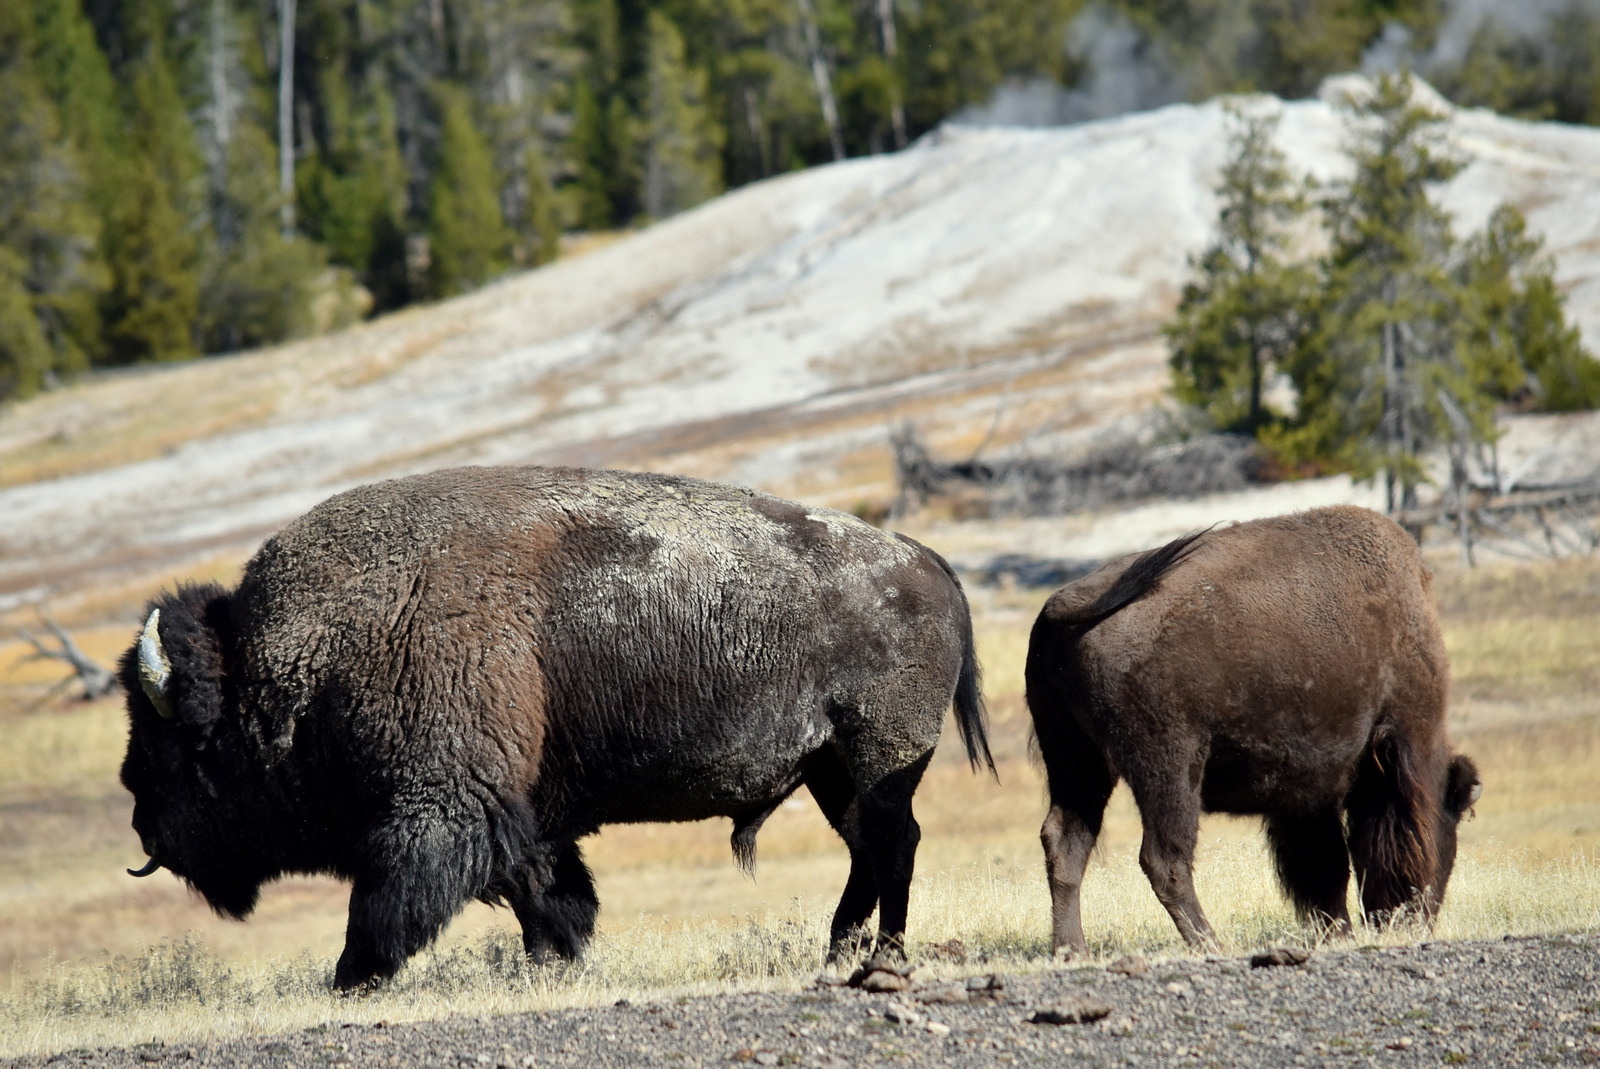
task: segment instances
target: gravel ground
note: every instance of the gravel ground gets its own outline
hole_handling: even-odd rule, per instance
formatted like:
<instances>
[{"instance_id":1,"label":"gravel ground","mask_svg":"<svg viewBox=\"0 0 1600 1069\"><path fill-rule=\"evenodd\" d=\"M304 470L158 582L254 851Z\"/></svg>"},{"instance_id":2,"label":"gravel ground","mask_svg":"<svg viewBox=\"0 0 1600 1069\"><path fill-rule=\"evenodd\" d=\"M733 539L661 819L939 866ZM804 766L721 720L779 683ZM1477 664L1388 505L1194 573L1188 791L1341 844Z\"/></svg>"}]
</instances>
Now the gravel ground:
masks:
<instances>
[{"instance_id":1,"label":"gravel ground","mask_svg":"<svg viewBox=\"0 0 1600 1069\"><path fill-rule=\"evenodd\" d=\"M1302 964L1253 967L1251 959L1223 958L1147 962L1133 957L1109 966L1069 967L1033 975L941 979L914 971L908 992L870 993L819 982L814 990L666 1000L593 1009L404 1024L324 1026L272 1039L75 1052L3 1063L14 1067L81 1064L144 1067L161 1062L270 1069L376 1066L518 1069L533 1066L857 1065L896 1061L957 1066L1006 1064L1279 1066L1600 1064L1600 936L1593 934L1319 952ZM1036 1024L1035 1018L1099 1018L1089 1023Z\"/></svg>"}]
</instances>

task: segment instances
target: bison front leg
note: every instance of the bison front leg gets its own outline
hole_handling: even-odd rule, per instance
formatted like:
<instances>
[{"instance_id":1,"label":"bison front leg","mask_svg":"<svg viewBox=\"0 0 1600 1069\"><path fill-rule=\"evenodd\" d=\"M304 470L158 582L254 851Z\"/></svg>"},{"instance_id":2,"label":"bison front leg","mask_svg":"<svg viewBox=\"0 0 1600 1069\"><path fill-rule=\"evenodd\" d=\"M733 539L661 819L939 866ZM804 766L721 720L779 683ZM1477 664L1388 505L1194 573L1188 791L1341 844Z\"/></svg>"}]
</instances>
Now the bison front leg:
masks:
<instances>
[{"instance_id":1,"label":"bison front leg","mask_svg":"<svg viewBox=\"0 0 1600 1069\"><path fill-rule=\"evenodd\" d=\"M1277 871L1281 884L1294 903L1298 915L1309 924L1339 936L1349 936L1352 932L1347 903L1350 862L1340 815L1336 808L1306 815L1272 814L1266 818L1266 832L1275 857Z\"/></svg>"},{"instance_id":2,"label":"bison front leg","mask_svg":"<svg viewBox=\"0 0 1600 1069\"><path fill-rule=\"evenodd\" d=\"M345 946L336 967L334 984L338 989L350 989L393 977L410 957L428 945L471 896L470 867L476 852L469 836L445 827L442 822L421 819L388 827L370 841L360 870L353 881Z\"/></svg>"},{"instance_id":3,"label":"bison front leg","mask_svg":"<svg viewBox=\"0 0 1600 1069\"><path fill-rule=\"evenodd\" d=\"M575 842L556 847L553 864L531 867L523 873L506 896L522 928L525 952L536 962L543 963L553 955L572 961L580 957L593 935L599 904L592 877Z\"/></svg>"}]
</instances>

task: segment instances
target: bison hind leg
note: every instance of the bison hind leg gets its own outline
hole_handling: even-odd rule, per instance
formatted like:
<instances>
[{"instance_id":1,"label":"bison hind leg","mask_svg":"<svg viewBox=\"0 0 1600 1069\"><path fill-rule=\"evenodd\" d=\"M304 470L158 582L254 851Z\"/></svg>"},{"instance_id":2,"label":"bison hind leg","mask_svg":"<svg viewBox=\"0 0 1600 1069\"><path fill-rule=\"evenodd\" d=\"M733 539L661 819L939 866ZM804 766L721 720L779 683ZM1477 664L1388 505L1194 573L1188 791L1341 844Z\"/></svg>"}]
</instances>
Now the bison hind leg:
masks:
<instances>
[{"instance_id":1,"label":"bison hind leg","mask_svg":"<svg viewBox=\"0 0 1600 1069\"><path fill-rule=\"evenodd\" d=\"M1082 925L1081 889L1086 867L1102 828L1105 808L1118 779L1097 745L1067 715L1051 716L1043 728L1036 727L1035 735L1049 782L1050 808L1040 830L1051 900L1053 952L1086 953L1088 948Z\"/></svg>"},{"instance_id":2,"label":"bison hind leg","mask_svg":"<svg viewBox=\"0 0 1600 1069\"><path fill-rule=\"evenodd\" d=\"M1265 831L1274 856L1279 881L1302 920L1320 929L1329 929L1336 935L1347 936L1351 931L1347 902L1350 862L1339 811L1335 808L1307 814L1271 813L1265 817Z\"/></svg>"},{"instance_id":3,"label":"bison hind leg","mask_svg":"<svg viewBox=\"0 0 1600 1069\"><path fill-rule=\"evenodd\" d=\"M1201 807L1198 769L1203 767L1203 759L1196 754L1184 755L1175 746L1159 750L1172 756L1170 765L1132 768L1127 776L1140 811L1143 835L1139 856L1140 865L1161 905L1165 908L1185 942L1192 947L1214 946L1217 939L1194 890L1193 870Z\"/></svg>"},{"instance_id":4,"label":"bison hind leg","mask_svg":"<svg viewBox=\"0 0 1600 1069\"><path fill-rule=\"evenodd\" d=\"M878 904L877 884L860 837L854 784L841 758L829 747L814 754L805 772L804 782L828 822L844 841L851 857L849 875L831 923L827 962L832 964L858 953L865 941L864 928Z\"/></svg>"},{"instance_id":5,"label":"bison hind leg","mask_svg":"<svg viewBox=\"0 0 1600 1069\"><path fill-rule=\"evenodd\" d=\"M599 904L592 876L575 841L557 847L553 864L530 867L521 872L504 893L522 927L525 952L535 961L542 963L553 957L570 960L580 957L594 933Z\"/></svg>"},{"instance_id":6,"label":"bison hind leg","mask_svg":"<svg viewBox=\"0 0 1600 1069\"><path fill-rule=\"evenodd\" d=\"M878 900L878 932L874 950L875 955L903 956L911 884L921 831L912 811L912 797L933 752L931 748L917 760L883 777L866 790L859 792L858 803L860 838L877 888Z\"/></svg>"}]
</instances>

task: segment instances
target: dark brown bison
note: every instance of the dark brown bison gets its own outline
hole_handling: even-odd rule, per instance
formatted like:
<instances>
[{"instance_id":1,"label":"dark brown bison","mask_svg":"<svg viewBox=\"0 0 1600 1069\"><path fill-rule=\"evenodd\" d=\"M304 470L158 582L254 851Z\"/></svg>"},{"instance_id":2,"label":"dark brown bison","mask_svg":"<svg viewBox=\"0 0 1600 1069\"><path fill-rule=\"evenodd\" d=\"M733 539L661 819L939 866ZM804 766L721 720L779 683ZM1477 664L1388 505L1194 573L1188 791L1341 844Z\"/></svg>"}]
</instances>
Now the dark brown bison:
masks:
<instances>
[{"instance_id":1,"label":"dark brown bison","mask_svg":"<svg viewBox=\"0 0 1600 1069\"><path fill-rule=\"evenodd\" d=\"M967 601L950 567L930 550L844 514L685 478L562 469L469 468L380 483L335 496L272 537L249 563L236 590L194 585L154 600L143 633L120 662L132 727L121 779L135 797L133 824L150 858L142 873L169 868L224 915L248 915L264 882L286 873L329 873L352 881L347 937L334 982L343 988L392 975L472 898L511 905L531 955L577 956L591 935L599 903L576 841L607 823L732 817L735 855L750 864L760 823L803 782L850 850L851 870L831 928L835 953L879 909L879 949L900 947L919 832L910 803L952 701L971 762L988 761Z\"/></svg>"},{"instance_id":2,"label":"dark brown bison","mask_svg":"<svg viewBox=\"0 0 1600 1069\"><path fill-rule=\"evenodd\" d=\"M1051 595L1033 627L1026 669L1027 698L1049 786L1050 808L1041 832L1052 899L1053 947L1084 951L1079 889L1108 798L1119 777L1128 780L1143 819L1140 865L1188 944L1208 943L1213 933L1194 892L1192 868L1201 811L1262 815L1281 883L1304 919L1348 932L1346 894L1353 861L1365 914L1374 918L1412 910L1431 922L1454 865L1458 822L1482 792L1472 760L1452 755L1445 727L1447 660L1429 590L1430 577L1411 538L1393 522L1363 508L1333 507L1211 530L1111 564Z\"/></svg>"}]
</instances>

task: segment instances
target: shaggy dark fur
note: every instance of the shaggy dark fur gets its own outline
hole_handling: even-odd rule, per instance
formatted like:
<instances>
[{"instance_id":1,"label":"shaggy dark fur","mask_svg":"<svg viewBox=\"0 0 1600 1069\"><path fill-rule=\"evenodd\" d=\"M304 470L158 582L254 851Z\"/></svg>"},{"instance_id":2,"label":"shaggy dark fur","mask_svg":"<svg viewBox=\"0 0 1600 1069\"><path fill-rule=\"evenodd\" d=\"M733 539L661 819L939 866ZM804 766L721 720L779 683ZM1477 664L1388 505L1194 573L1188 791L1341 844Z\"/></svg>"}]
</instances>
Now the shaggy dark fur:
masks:
<instances>
[{"instance_id":1,"label":"shaggy dark fur","mask_svg":"<svg viewBox=\"0 0 1600 1069\"><path fill-rule=\"evenodd\" d=\"M1053 594L1034 625L1026 670L1028 702L1052 800L1041 832L1051 890L1054 947L1085 951L1080 908L1081 881L1113 786L1125 776L1139 805L1144 832L1139 861L1158 897L1189 944L1209 943L1213 934L1194 892L1191 872L1201 811L1262 815L1282 886L1306 920L1348 933L1347 888L1352 861L1368 917L1413 911L1432 921L1454 864L1457 824L1482 790L1471 759L1452 755L1445 730L1447 664L1425 570L1413 540L1393 522L1367 510L1338 506L1205 532L1111 564Z\"/></svg>"},{"instance_id":2,"label":"shaggy dark fur","mask_svg":"<svg viewBox=\"0 0 1600 1069\"><path fill-rule=\"evenodd\" d=\"M328 873L352 880L349 927L335 982L344 988L391 975L473 897L512 906L531 955L577 956L592 934L599 903L576 841L607 823L732 817L736 857L750 866L760 822L803 783L849 847L852 868L831 931L836 953L878 909L880 949L900 949L918 831L910 803L951 701L972 763L989 762L967 603L950 567L933 552L846 515L691 479L561 469L460 469L368 486L330 499L265 543L236 590L187 586L152 603L172 673L173 719L163 719L141 688L134 648L121 660L132 728L122 778L135 797L134 825L148 853L229 915L248 915L262 883L285 873Z\"/></svg>"}]
</instances>

